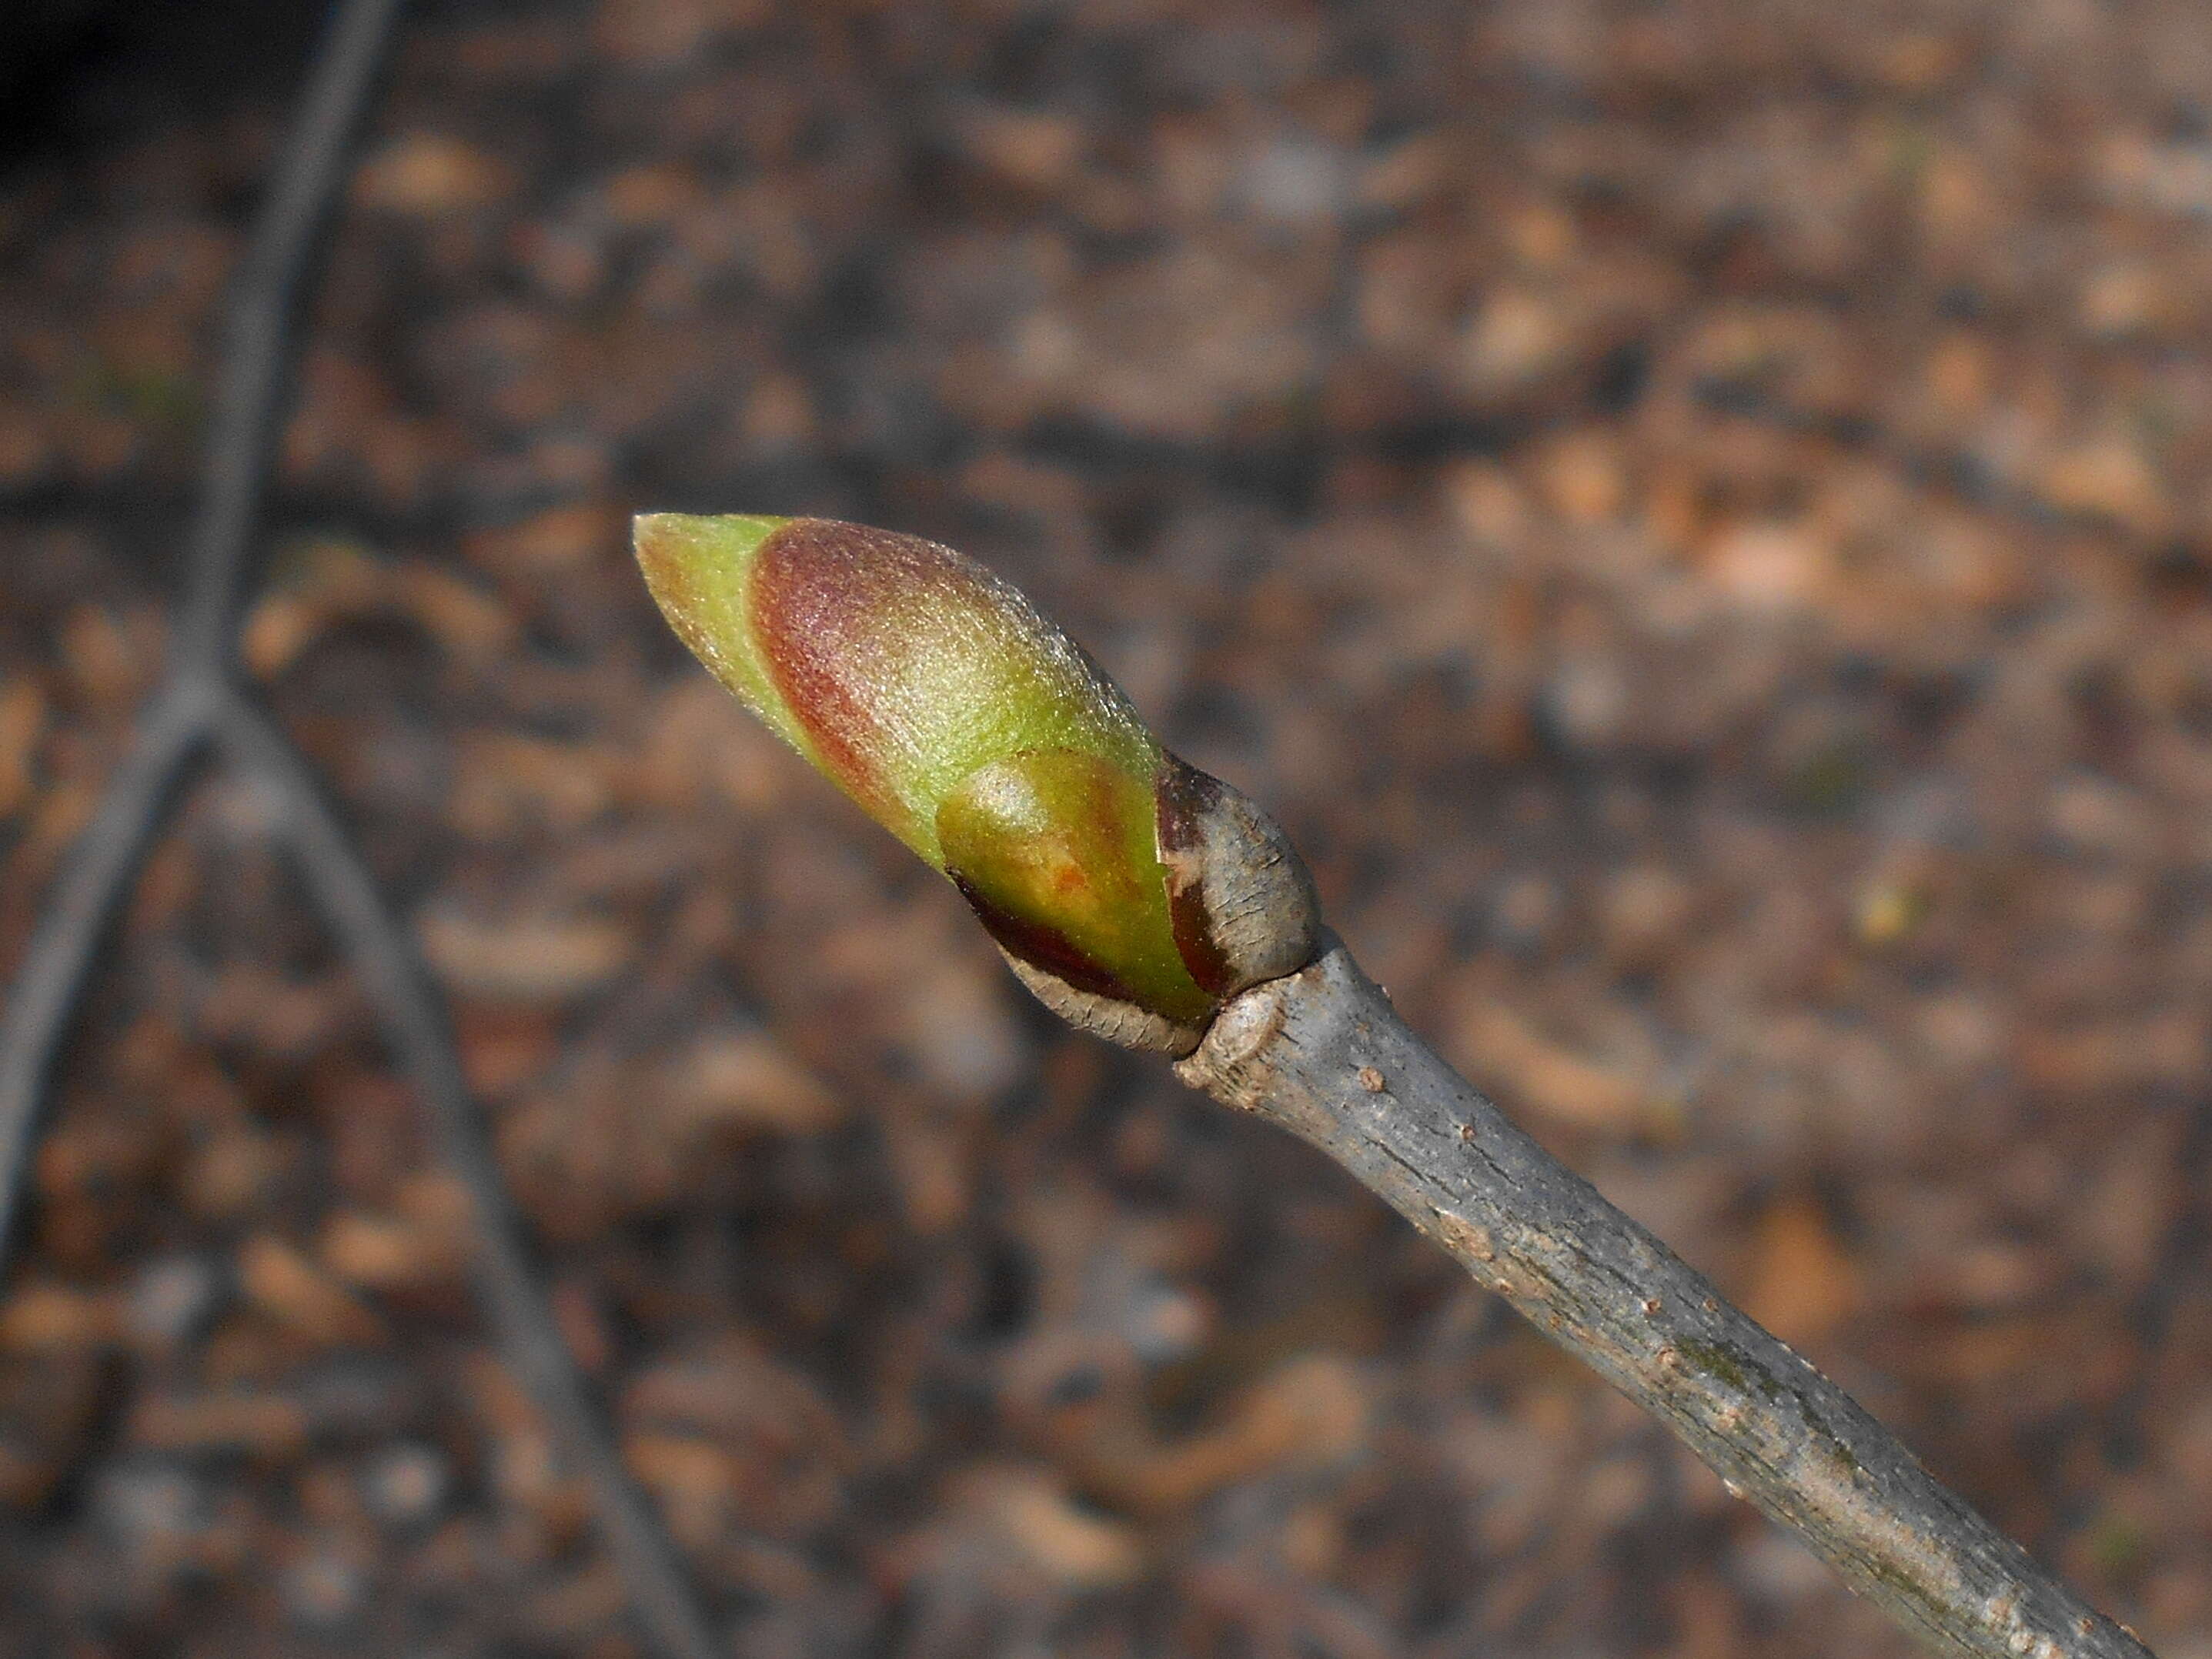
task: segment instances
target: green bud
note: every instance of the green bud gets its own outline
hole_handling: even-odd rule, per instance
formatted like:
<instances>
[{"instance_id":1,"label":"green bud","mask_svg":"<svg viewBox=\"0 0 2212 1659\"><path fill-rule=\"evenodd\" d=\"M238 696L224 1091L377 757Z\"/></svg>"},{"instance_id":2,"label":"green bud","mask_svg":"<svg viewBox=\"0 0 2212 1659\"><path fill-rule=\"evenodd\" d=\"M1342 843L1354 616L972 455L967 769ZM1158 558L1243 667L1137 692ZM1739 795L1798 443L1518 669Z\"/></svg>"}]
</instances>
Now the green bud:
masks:
<instances>
[{"instance_id":1,"label":"green bud","mask_svg":"<svg viewBox=\"0 0 2212 1659\"><path fill-rule=\"evenodd\" d=\"M872 816L957 885L1027 985L1066 1017L1131 1045L1182 1051L1195 1043L1219 999L1308 960L1317 927L1309 880L1279 830L1239 794L1167 754L1092 660L998 577L954 550L914 537L817 520L648 514L635 520L636 550L650 590L677 633L731 690Z\"/></svg>"}]
</instances>

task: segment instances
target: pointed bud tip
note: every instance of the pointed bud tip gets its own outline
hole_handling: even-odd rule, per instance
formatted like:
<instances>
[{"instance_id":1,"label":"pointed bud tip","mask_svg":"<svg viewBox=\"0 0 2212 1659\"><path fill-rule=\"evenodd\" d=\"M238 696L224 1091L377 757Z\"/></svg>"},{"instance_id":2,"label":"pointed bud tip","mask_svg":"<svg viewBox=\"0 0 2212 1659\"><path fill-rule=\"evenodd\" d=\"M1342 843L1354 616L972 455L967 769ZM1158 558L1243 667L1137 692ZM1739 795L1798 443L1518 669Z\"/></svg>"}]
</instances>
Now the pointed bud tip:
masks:
<instances>
[{"instance_id":1,"label":"pointed bud tip","mask_svg":"<svg viewBox=\"0 0 2212 1659\"><path fill-rule=\"evenodd\" d=\"M662 512L641 514L633 517L633 544L637 559L657 598L665 587L696 586L701 580L714 575L736 577L769 535L790 520L783 518L750 515L704 515Z\"/></svg>"}]
</instances>

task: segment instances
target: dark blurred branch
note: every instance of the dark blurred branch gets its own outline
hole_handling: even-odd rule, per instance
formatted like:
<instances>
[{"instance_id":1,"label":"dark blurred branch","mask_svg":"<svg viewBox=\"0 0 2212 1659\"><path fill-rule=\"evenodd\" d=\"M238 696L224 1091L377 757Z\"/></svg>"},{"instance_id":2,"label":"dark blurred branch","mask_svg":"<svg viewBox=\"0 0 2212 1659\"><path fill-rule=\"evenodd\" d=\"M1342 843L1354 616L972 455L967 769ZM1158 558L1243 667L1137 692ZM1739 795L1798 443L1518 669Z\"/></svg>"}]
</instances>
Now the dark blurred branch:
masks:
<instances>
[{"instance_id":1,"label":"dark blurred branch","mask_svg":"<svg viewBox=\"0 0 2212 1659\"><path fill-rule=\"evenodd\" d=\"M439 1154L468 1193L477 1240L471 1260L478 1292L503 1346L592 1491L606 1543L630 1587L635 1609L660 1652L689 1659L708 1659L720 1651L653 1516L623 1466L544 1304L499 1165L477 1115L433 982L403 927L389 911L362 855L301 756L260 709L234 693L221 705L217 740L222 755L282 801L283 830L314 897L377 1006L400 1066L413 1078L429 1107Z\"/></svg>"},{"instance_id":2,"label":"dark blurred branch","mask_svg":"<svg viewBox=\"0 0 2212 1659\"><path fill-rule=\"evenodd\" d=\"M236 621L246 604L261 512L290 404L292 373L306 297L351 167L355 142L392 42L403 0L349 0L333 21L239 276L222 343L222 377L217 391L200 502L190 545L190 587L174 661L179 672L210 672L227 662L234 648Z\"/></svg>"},{"instance_id":3,"label":"dark blurred branch","mask_svg":"<svg viewBox=\"0 0 2212 1659\"><path fill-rule=\"evenodd\" d=\"M1331 939L1312 966L1248 991L1224 1006L1198 1050L1176 1066L1182 1079L1226 1103L1280 1124L1332 1156L1549 1336L1670 1427L1739 1494L1794 1532L1850 1583L1940 1652L1990 1659L2149 1659L2147 1647L2075 1595L1938 1481L1872 1416L1800 1356L1720 1297L1709 1282L1522 1133L1412 1034L1340 944Z\"/></svg>"},{"instance_id":4,"label":"dark blurred branch","mask_svg":"<svg viewBox=\"0 0 2212 1659\"><path fill-rule=\"evenodd\" d=\"M266 487L286 411L294 344L313 265L348 176L353 145L395 33L401 0L353 0L336 17L230 299L223 368L190 547L186 615L164 684L143 718L131 753L115 775L37 929L0 1028L0 1261L4 1261L26 1167L38 1133L45 1088L110 921L139 868L185 769L207 738L229 659Z\"/></svg>"},{"instance_id":5,"label":"dark blurred branch","mask_svg":"<svg viewBox=\"0 0 2212 1659\"><path fill-rule=\"evenodd\" d=\"M190 546L186 611L164 685L144 715L131 753L112 780L36 931L0 1028L0 1261L5 1259L25 1169L38 1133L45 1089L108 924L139 868L185 767L206 739L228 670L266 488L286 410L295 341L313 267L349 173L352 149L395 32L401 0L351 0L335 20L229 302L224 364Z\"/></svg>"},{"instance_id":6,"label":"dark blurred branch","mask_svg":"<svg viewBox=\"0 0 2212 1659\"><path fill-rule=\"evenodd\" d=\"M441 1152L471 1195L477 1287L497 1335L592 1493L601 1528L653 1648L672 1659L707 1659L720 1650L669 1544L622 1465L536 1286L520 1226L476 1115L434 988L307 763L236 684L235 635L250 591L268 491L287 410L302 311L378 77L396 34L401 0L347 0L333 21L232 296L224 343L223 372L188 554L186 606L166 678L36 928L0 1028L0 1263L4 1263L55 1065L105 937L161 824L186 769L210 741L284 802L289 836L311 888L382 1012L398 1061L416 1079L432 1112Z\"/></svg>"},{"instance_id":7,"label":"dark blurred branch","mask_svg":"<svg viewBox=\"0 0 2212 1659\"><path fill-rule=\"evenodd\" d=\"M207 739L210 701L204 680L195 677L173 685L145 715L132 749L110 782L93 822L76 845L33 934L0 1025L0 1262L4 1262L42 1119L46 1087L93 965L124 894L134 879L182 775Z\"/></svg>"}]
</instances>

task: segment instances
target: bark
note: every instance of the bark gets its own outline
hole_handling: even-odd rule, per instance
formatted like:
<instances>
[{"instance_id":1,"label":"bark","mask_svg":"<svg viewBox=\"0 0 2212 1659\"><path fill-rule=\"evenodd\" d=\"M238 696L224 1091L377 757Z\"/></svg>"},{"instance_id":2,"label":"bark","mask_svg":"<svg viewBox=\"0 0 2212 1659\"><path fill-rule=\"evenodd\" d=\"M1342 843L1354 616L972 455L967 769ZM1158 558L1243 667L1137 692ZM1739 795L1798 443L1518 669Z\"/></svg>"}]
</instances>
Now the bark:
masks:
<instances>
[{"instance_id":1,"label":"bark","mask_svg":"<svg viewBox=\"0 0 2212 1659\"><path fill-rule=\"evenodd\" d=\"M1895 1437L1808 1362L1723 1299L1706 1279L1522 1133L1413 1035L1337 939L1327 936L1320 957L1301 972L1250 988L1224 1005L1198 1049L1176 1064L1179 1076L1224 1103L1277 1122L1328 1153L1548 1335L1666 1424L1741 1495L1798 1535L1848 1582L1941 1653L2014 1659L2148 1659L2148 1647L2074 1594L1927 1472Z\"/></svg>"}]
</instances>

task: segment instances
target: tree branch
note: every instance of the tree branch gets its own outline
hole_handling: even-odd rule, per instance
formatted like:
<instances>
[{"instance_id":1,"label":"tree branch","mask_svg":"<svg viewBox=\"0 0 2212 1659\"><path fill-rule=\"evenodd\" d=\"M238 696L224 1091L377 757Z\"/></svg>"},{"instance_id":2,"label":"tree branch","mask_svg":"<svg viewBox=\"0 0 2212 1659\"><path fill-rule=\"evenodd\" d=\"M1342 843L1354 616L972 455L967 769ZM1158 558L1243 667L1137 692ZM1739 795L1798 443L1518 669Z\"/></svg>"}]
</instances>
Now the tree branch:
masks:
<instances>
[{"instance_id":1,"label":"tree branch","mask_svg":"<svg viewBox=\"0 0 2212 1659\"><path fill-rule=\"evenodd\" d=\"M261 514L294 388L292 374L305 300L351 169L355 145L397 35L403 0L350 0L333 16L238 275L223 337L222 367L190 549L190 588L172 659L183 670L219 671L235 649L235 624L248 600Z\"/></svg>"},{"instance_id":2,"label":"tree branch","mask_svg":"<svg viewBox=\"0 0 2212 1659\"><path fill-rule=\"evenodd\" d=\"M468 1086L434 988L404 931L389 911L368 868L303 758L258 708L235 691L222 703L216 730L223 756L283 802L283 828L312 893L376 1005L396 1057L425 1097L440 1157L468 1194L476 1243L470 1258L478 1295L501 1343L588 1487L607 1547L628 1584L635 1613L658 1651L678 1659L710 1659L721 1650L659 1527L610 1441L546 1307L523 1240L522 1228Z\"/></svg>"},{"instance_id":3,"label":"tree branch","mask_svg":"<svg viewBox=\"0 0 2212 1659\"><path fill-rule=\"evenodd\" d=\"M706 1659L721 1648L670 1543L626 1472L538 1290L521 1230L464 1081L435 990L305 760L238 685L235 629L250 595L263 507L287 406L301 313L380 72L395 40L403 0L345 0L333 16L234 287L227 319L223 369L190 544L185 614L173 641L166 677L40 921L0 1022L0 1267L4 1266L56 1060L108 928L191 766L210 739L284 800L291 840L313 891L380 1009L396 1055L426 1097L441 1151L470 1194L476 1233L471 1266L494 1330L591 1492L599 1522L653 1651L673 1659Z\"/></svg>"},{"instance_id":4,"label":"tree branch","mask_svg":"<svg viewBox=\"0 0 2212 1659\"><path fill-rule=\"evenodd\" d=\"M379 74L390 52L403 0L349 0L333 20L234 285L226 319L224 362L190 543L185 617L173 646L167 677L40 921L0 1024L0 1261L3 1263L51 1073L113 913L137 872L184 773L204 744L234 645L234 624L245 601L258 518L287 405L298 324L318 252L337 206Z\"/></svg>"},{"instance_id":5,"label":"tree branch","mask_svg":"<svg viewBox=\"0 0 2212 1659\"><path fill-rule=\"evenodd\" d=\"M1121 1044L1179 1055L1178 1075L1224 1103L1275 1121L1329 1153L1552 1337L1669 1425L1736 1491L1801 1536L1850 1583L1941 1651L1985 1659L2148 1659L2141 1641L2099 1614L1941 1485L1863 1409L1519 1130L1414 1036L1322 923L1315 887L1280 827L1231 786L1187 766L1143 731L1123 693L1015 591L954 550L891 532L821 520L657 514L637 520L637 550L648 584L678 635L761 717L962 890L1024 985L1073 1024Z\"/></svg>"},{"instance_id":6,"label":"tree branch","mask_svg":"<svg viewBox=\"0 0 2212 1659\"><path fill-rule=\"evenodd\" d=\"M106 787L93 821L71 852L70 862L39 921L0 1021L0 1265L4 1265L38 1136L49 1081L99 949L181 779L206 740L210 695L203 678L179 679L143 719L134 744Z\"/></svg>"},{"instance_id":7,"label":"tree branch","mask_svg":"<svg viewBox=\"0 0 2212 1659\"><path fill-rule=\"evenodd\" d=\"M2143 1643L2090 1607L1937 1480L1865 1410L1796 1352L1720 1297L1705 1279L1532 1140L1416 1037L1333 936L1309 968L1247 990L1223 1006L1200 1047L1176 1066L1183 1080L1227 1104L1278 1123L1329 1154L1545 1333L1666 1424L1739 1494L1796 1534L1850 1584L1941 1652L1991 1659L2149 1659Z\"/></svg>"}]
</instances>

